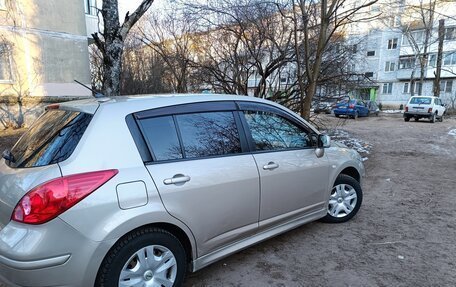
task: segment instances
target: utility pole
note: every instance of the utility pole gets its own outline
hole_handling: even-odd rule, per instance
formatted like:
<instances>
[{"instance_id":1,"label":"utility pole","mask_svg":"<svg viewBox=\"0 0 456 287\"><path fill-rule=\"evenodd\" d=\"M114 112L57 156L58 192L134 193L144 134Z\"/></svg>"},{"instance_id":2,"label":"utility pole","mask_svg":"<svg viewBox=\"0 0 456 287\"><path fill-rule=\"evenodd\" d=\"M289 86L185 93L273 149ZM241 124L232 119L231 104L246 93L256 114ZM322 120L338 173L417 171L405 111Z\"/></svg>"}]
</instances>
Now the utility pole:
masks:
<instances>
[{"instance_id":1,"label":"utility pole","mask_svg":"<svg viewBox=\"0 0 456 287\"><path fill-rule=\"evenodd\" d=\"M435 97L439 97L440 93L440 80L442 63L443 53L443 46L445 30L445 21L446 20L443 19L439 20L438 33L438 48L437 59L436 70L434 73L435 77L434 81L433 92Z\"/></svg>"}]
</instances>

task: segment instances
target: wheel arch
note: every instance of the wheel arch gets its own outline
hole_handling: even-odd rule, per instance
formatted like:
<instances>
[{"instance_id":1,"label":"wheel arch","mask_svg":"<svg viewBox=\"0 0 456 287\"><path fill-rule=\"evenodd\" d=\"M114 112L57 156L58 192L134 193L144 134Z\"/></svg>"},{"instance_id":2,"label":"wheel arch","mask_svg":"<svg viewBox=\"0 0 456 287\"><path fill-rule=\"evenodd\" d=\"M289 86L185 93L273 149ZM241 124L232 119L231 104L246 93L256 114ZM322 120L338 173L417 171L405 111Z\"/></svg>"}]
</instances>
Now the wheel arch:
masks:
<instances>
[{"instance_id":1,"label":"wheel arch","mask_svg":"<svg viewBox=\"0 0 456 287\"><path fill-rule=\"evenodd\" d=\"M357 181L360 182L361 176L357 169L355 167L349 166L351 167L347 167L340 172L339 174L344 174L349 176L353 178Z\"/></svg>"}]
</instances>

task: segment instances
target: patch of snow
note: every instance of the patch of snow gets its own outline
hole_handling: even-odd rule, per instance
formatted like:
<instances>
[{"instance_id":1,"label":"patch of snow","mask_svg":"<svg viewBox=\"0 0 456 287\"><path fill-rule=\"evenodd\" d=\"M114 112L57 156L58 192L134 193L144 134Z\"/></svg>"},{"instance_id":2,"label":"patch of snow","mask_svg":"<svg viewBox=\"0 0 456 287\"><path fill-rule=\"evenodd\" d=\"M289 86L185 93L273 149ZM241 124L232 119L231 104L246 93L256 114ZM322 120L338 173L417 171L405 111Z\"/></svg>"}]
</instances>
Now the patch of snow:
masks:
<instances>
[{"instance_id":1,"label":"patch of snow","mask_svg":"<svg viewBox=\"0 0 456 287\"><path fill-rule=\"evenodd\" d=\"M401 110L383 110L380 112L385 113L391 114L394 113L402 113L405 111Z\"/></svg>"},{"instance_id":2,"label":"patch of snow","mask_svg":"<svg viewBox=\"0 0 456 287\"><path fill-rule=\"evenodd\" d=\"M363 156L363 161L365 161L369 158L364 156L370 154L370 150L372 149L372 145L362 140L358 139L354 137L348 132L344 130L338 129L337 129L333 131L328 133L331 137L332 140L337 141L342 143L348 147L353 149L355 150Z\"/></svg>"},{"instance_id":3,"label":"patch of snow","mask_svg":"<svg viewBox=\"0 0 456 287\"><path fill-rule=\"evenodd\" d=\"M448 133L448 135L455 136L456 138L456 129L452 129L454 130L450 130Z\"/></svg>"}]
</instances>

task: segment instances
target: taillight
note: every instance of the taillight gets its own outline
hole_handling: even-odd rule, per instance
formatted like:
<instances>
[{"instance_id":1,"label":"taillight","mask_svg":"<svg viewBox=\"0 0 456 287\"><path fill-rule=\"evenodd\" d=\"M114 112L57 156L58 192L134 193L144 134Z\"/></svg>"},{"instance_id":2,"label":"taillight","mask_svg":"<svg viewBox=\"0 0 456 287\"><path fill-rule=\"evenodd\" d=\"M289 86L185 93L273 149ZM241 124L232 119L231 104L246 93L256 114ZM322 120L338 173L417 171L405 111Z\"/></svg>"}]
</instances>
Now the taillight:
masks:
<instances>
[{"instance_id":1,"label":"taillight","mask_svg":"<svg viewBox=\"0 0 456 287\"><path fill-rule=\"evenodd\" d=\"M352 109L356 106L354 104L350 104L349 107L351 109Z\"/></svg>"},{"instance_id":2,"label":"taillight","mask_svg":"<svg viewBox=\"0 0 456 287\"><path fill-rule=\"evenodd\" d=\"M117 174L119 170L108 170L84 173L66 176L49 181L30 190L19 202L15 208L12 215L12 220L29 224L40 224L48 222L67 210L79 202L104 184Z\"/></svg>"},{"instance_id":3,"label":"taillight","mask_svg":"<svg viewBox=\"0 0 456 287\"><path fill-rule=\"evenodd\" d=\"M405 112L408 112L408 106L405 107Z\"/></svg>"},{"instance_id":4,"label":"taillight","mask_svg":"<svg viewBox=\"0 0 456 287\"><path fill-rule=\"evenodd\" d=\"M429 108L428 111L428 113L432 113L432 108Z\"/></svg>"}]
</instances>

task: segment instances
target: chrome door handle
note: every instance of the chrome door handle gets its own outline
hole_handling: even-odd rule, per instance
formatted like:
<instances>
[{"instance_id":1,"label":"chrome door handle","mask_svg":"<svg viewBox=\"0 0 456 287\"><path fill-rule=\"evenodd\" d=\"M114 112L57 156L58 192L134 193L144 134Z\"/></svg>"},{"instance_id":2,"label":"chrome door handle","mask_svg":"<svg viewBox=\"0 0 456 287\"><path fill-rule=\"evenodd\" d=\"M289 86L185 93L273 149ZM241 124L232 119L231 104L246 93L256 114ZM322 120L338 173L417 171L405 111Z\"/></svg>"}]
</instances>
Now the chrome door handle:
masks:
<instances>
[{"instance_id":1,"label":"chrome door handle","mask_svg":"<svg viewBox=\"0 0 456 287\"><path fill-rule=\"evenodd\" d=\"M164 179L163 182L166 185L176 184L183 183L190 181L192 179L188 176L180 175L176 175L172 178Z\"/></svg>"},{"instance_id":2,"label":"chrome door handle","mask_svg":"<svg viewBox=\"0 0 456 287\"><path fill-rule=\"evenodd\" d=\"M263 169L266 170L271 170L275 169L279 167L279 164L273 162L269 162L268 164L263 166Z\"/></svg>"}]
</instances>

